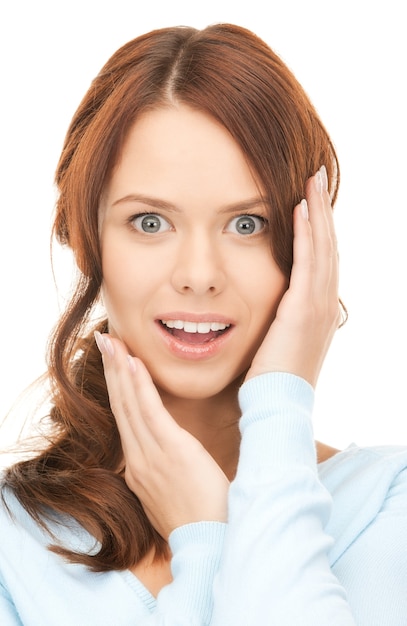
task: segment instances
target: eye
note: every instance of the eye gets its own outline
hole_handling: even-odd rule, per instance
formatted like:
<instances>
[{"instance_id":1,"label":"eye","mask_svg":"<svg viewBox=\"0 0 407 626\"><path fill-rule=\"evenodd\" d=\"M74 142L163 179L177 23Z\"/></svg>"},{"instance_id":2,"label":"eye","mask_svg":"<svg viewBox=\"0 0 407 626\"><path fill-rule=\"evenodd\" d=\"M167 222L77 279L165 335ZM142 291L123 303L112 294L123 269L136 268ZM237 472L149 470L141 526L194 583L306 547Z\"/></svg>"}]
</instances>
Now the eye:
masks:
<instances>
[{"instance_id":1,"label":"eye","mask_svg":"<svg viewBox=\"0 0 407 626\"><path fill-rule=\"evenodd\" d=\"M130 221L131 226L136 230L143 233L152 234L161 233L169 230L171 226L167 220L160 216L156 214L150 213L152 214L141 214L137 216L133 216Z\"/></svg>"},{"instance_id":2,"label":"eye","mask_svg":"<svg viewBox=\"0 0 407 626\"><path fill-rule=\"evenodd\" d=\"M262 231L265 227L266 223L266 219L262 217L258 216L250 215L242 215L232 219L229 223L227 227L227 231L231 232L235 232L242 235L250 235L258 233Z\"/></svg>"}]
</instances>

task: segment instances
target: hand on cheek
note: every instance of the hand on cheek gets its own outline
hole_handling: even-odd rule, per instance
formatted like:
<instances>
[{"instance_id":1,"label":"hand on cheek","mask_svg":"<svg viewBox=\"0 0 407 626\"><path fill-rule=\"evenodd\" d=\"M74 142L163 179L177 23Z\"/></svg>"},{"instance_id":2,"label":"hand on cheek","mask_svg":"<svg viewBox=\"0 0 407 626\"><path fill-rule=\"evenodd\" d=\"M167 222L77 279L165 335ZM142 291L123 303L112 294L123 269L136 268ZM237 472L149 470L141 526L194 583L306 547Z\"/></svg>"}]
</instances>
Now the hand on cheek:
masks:
<instances>
[{"instance_id":1,"label":"hand on cheek","mask_svg":"<svg viewBox=\"0 0 407 626\"><path fill-rule=\"evenodd\" d=\"M151 523L165 539L173 529L188 523L203 521L226 521L227 511L228 480L218 465L197 439L179 426L165 408L149 374L140 360L129 356L122 342L109 336L96 333L95 337L103 358L104 369L111 407L120 434L125 462L125 479L128 486L139 498Z\"/></svg>"},{"instance_id":2,"label":"hand on cheek","mask_svg":"<svg viewBox=\"0 0 407 626\"><path fill-rule=\"evenodd\" d=\"M294 244L293 265L289 287L282 299L275 318L247 373L246 380L260 374L275 371L292 373L303 378L315 387L326 354L334 334L340 323L340 311L338 293L338 258L331 203L327 187L326 171L323 166L306 184L306 197L294 210Z\"/></svg>"}]
</instances>

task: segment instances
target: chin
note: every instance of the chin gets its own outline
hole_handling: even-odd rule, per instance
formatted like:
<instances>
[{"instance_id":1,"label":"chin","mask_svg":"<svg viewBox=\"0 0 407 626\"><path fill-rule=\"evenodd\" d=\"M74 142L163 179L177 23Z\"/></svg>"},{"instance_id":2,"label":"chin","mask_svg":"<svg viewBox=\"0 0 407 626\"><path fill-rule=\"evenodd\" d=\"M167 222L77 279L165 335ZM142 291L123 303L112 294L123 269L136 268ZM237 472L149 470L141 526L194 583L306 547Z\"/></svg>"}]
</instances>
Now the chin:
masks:
<instances>
[{"instance_id":1,"label":"chin","mask_svg":"<svg viewBox=\"0 0 407 626\"><path fill-rule=\"evenodd\" d=\"M181 400L200 401L207 400L223 393L229 393L234 390L237 395L238 389L243 382L247 369L244 372L222 381L219 376L216 379L208 380L209 377L197 376L188 378L183 381L173 381L172 385L170 381L156 381L157 388L163 396L168 395Z\"/></svg>"}]
</instances>

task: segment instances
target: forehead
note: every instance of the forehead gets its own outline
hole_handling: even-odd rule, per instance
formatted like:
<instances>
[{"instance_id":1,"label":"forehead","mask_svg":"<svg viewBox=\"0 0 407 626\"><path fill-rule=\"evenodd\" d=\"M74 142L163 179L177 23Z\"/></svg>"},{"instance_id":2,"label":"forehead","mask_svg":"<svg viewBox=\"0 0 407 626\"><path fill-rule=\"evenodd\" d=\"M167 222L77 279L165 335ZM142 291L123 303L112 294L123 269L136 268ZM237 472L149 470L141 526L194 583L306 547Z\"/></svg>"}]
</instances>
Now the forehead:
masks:
<instances>
[{"instance_id":1,"label":"forehead","mask_svg":"<svg viewBox=\"0 0 407 626\"><path fill-rule=\"evenodd\" d=\"M198 193L208 195L212 192L231 196L225 200L232 202L240 199L242 195L252 196L258 187L243 152L231 135L220 123L207 114L184 105L178 105L159 108L142 113L131 128L124 142L120 157L113 171L108 188L108 195L113 197L125 193L151 193L153 190L155 194Z\"/></svg>"}]
</instances>

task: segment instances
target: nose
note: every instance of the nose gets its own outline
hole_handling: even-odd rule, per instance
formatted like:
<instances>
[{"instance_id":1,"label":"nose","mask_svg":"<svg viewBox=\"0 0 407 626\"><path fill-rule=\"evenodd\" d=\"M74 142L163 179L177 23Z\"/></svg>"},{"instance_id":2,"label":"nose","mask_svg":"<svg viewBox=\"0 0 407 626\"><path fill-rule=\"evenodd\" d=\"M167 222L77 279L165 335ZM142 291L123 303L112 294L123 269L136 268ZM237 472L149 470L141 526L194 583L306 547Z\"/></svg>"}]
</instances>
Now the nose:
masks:
<instances>
[{"instance_id":1,"label":"nose","mask_svg":"<svg viewBox=\"0 0 407 626\"><path fill-rule=\"evenodd\" d=\"M207 295L214 296L223 291L226 283L225 267L219 247L212 239L201 231L192 236L191 235L184 239L180 242L172 275L172 284L175 290L180 293L188 293L200 296Z\"/></svg>"}]
</instances>

